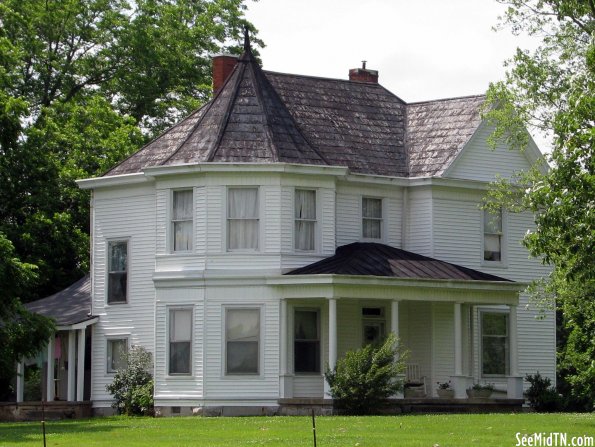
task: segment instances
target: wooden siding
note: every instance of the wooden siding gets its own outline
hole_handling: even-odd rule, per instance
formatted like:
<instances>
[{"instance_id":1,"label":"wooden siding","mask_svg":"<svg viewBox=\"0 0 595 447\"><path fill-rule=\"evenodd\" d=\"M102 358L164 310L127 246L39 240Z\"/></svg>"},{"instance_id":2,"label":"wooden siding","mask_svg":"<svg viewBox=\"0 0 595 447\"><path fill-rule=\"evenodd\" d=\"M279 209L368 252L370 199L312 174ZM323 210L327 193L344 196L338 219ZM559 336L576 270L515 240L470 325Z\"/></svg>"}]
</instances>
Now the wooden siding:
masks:
<instances>
[{"instance_id":1,"label":"wooden siding","mask_svg":"<svg viewBox=\"0 0 595 447\"><path fill-rule=\"evenodd\" d=\"M433 236L432 232L433 228L432 222L433 216L433 210L432 193L430 189L422 188L412 190L409 195L407 222L408 233L402 247L406 250L421 254L427 256L434 257ZM438 259L442 259L436 256Z\"/></svg>"},{"instance_id":2,"label":"wooden siding","mask_svg":"<svg viewBox=\"0 0 595 447\"><path fill-rule=\"evenodd\" d=\"M428 395L436 395L437 382L446 382L450 381L450 376L454 375L454 307L453 303L432 303L432 319L433 325L432 350L433 354L431 379L428 384Z\"/></svg>"}]
</instances>

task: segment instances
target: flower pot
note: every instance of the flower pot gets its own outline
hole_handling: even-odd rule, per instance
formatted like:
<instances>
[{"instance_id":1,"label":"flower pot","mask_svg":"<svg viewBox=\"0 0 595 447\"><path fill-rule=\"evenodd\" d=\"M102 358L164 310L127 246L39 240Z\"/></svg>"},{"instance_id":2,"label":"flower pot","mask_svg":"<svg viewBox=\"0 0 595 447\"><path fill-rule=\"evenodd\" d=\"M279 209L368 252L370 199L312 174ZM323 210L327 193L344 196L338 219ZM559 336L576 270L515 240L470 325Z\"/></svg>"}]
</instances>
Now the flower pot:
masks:
<instances>
[{"instance_id":1,"label":"flower pot","mask_svg":"<svg viewBox=\"0 0 595 447\"><path fill-rule=\"evenodd\" d=\"M453 399L454 397L454 390L452 389L437 389L437 393L439 397L439 398L448 399Z\"/></svg>"},{"instance_id":2,"label":"flower pot","mask_svg":"<svg viewBox=\"0 0 595 447\"><path fill-rule=\"evenodd\" d=\"M488 398L492 395L492 390L486 389L467 389L466 392L468 397L471 398Z\"/></svg>"}]
</instances>

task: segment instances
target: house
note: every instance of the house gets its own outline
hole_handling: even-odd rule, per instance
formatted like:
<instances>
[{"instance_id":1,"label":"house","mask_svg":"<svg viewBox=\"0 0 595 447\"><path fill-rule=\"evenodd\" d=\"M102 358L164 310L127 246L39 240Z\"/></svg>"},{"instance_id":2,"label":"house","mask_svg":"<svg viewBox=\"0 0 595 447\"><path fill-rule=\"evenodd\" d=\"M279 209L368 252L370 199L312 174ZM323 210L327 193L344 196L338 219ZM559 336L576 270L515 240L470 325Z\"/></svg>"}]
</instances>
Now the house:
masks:
<instances>
[{"instance_id":1,"label":"house","mask_svg":"<svg viewBox=\"0 0 595 447\"><path fill-rule=\"evenodd\" d=\"M263 71L258 65L247 40L242 57L216 56L213 61L215 95L212 100L102 176L79 181L79 187L92 191L92 342L90 396L96 413L109 413L112 400L105 388L120 363L120 350L139 344L154 354L155 406L165 415L190 413L193 408L215 409L223 414L254 413L307 399L313 402L329 396L323 372L346 352L395 332L410 353L409 361L425 380L425 396L436 397L436 382L452 381L456 398L467 399L465 390L476 382L494 382L501 398L522 399L523 375L538 372L555 380L555 323L552 313L538 320L523 291L528 282L548 272L539 261L531 258L519 242L534 221L528 213L490 215L478 207L495 175L509 177L543 158L533 143L522 153L500 146L490 151L485 143L491 128L480 118L482 95L407 104L378 83L378 73L365 67L349 70L349 81Z\"/></svg>"}]
</instances>

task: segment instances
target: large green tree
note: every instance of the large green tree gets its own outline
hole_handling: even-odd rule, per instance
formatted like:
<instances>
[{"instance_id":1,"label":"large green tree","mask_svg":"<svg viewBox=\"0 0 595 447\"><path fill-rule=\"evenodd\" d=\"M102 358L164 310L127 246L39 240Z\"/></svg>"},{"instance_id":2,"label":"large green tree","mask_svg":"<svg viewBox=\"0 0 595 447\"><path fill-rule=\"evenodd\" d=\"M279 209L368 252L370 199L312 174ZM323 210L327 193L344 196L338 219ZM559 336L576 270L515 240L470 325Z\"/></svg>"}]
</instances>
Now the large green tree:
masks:
<instances>
[{"instance_id":1,"label":"large green tree","mask_svg":"<svg viewBox=\"0 0 595 447\"><path fill-rule=\"evenodd\" d=\"M74 181L79 178L97 176L141 146L145 141L172 124L207 100L211 90L210 55L220 52L238 52L243 26L253 28L244 17L244 0L3 0L0 4L0 198L0 229L12 243L19 259L38 267L36 286L27 288L20 295L25 301L48 295L72 283L88 269L88 193L79 190Z\"/></svg>"},{"instance_id":2,"label":"large green tree","mask_svg":"<svg viewBox=\"0 0 595 447\"><path fill-rule=\"evenodd\" d=\"M533 256L541 257L544 262L553 266L552 275L533 287L536 297L557 307L559 324L558 367L559 388L575 408L592 410L595 402L595 2L591 0L498 0L509 6L501 24L509 27L516 33L524 32L541 38L541 44L533 51L518 50L510 61L506 81L491 86L488 92L488 111L485 116L495 124L494 140L505 139L513 148L522 149L529 141L524 129L528 126L553 133L553 148L549 158L550 168L547 172L537 169L515 179L516 187L501 181L490 194L492 206L504 201L513 209L528 209L536 214L536 228L526 235L524 242Z\"/></svg>"}]
</instances>

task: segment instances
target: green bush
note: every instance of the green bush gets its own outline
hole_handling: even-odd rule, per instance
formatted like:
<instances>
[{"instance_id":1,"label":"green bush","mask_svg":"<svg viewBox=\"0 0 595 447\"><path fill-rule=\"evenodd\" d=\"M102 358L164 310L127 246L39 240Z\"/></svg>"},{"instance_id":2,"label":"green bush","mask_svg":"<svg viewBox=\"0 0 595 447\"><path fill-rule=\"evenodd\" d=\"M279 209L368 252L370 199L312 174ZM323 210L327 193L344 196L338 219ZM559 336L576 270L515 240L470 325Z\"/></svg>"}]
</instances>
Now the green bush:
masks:
<instances>
[{"instance_id":1,"label":"green bush","mask_svg":"<svg viewBox=\"0 0 595 447\"><path fill-rule=\"evenodd\" d=\"M42 401L42 392L41 379L42 381L41 370L35 365L25 368L24 395L24 401Z\"/></svg>"},{"instance_id":2,"label":"green bush","mask_svg":"<svg viewBox=\"0 0 595 447\"><path fill-rule=\"evenodd\" d=\"M154 402L153 398L154 384L152 376L150 372L152 365L151 353L141 346L133 346L126 356L127 363L125 368L118 370L115 374L113 382L106 386L107 391L113 395L115 400L111 407L116 409L119 414L134 415L152 415Z\"/></svg>"},{"instance_id":3,"label":"green bush","mask_svg":"<svg viewBox=\"0 0 595 447\"><path fill-rule=\"evenodd\" d=\"M397 378L405 369L404 357L399 355L397 337L391 333L384 343L380 346L369 345L357 350L347 352L344 358L338 360L336 365L332 372L328 367L325 375L330 387L330 392L338 408L349 414L360 415L376 413L387 403L387 399L402 390L403 382Z\"/></svg>"},{"instance_id":4,"label":"green bush","mask_svg":"<svg viewBox=\"0 0 595 447\"><path fill-rule=\"evenodd\" d=\"M535 375L526 375L525 379L531 384L530 388L525 392L525 396L529 402L530 406L536 411L541 412L555 412L561 410L562 404L562 399L553 386L551 386L551 380L546 377L542 377L538 371Z\"/></svg>"}]
</instances>

